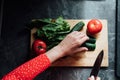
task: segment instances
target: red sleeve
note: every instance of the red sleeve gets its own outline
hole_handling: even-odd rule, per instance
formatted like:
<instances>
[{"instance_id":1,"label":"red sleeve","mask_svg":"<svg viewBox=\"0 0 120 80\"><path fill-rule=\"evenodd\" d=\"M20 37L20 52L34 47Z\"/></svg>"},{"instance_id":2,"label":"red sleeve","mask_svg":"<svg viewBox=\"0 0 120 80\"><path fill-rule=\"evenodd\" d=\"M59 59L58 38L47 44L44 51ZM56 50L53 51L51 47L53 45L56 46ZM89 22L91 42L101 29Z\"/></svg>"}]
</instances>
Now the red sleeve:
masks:
<instances>
[{"instance_id":1,"label":"red sleeve","mask_svg":"<svg viewBox=\"0 0 120 80\"><path fill-rule=\"evenodd\" d=\"M42 72L47 68L50 66L50 61L46 55L44 54L42 54L29 61L20 66L9 73L2 78L2 80L33 80L38 74Z\"/></svg>"}]
</instances>

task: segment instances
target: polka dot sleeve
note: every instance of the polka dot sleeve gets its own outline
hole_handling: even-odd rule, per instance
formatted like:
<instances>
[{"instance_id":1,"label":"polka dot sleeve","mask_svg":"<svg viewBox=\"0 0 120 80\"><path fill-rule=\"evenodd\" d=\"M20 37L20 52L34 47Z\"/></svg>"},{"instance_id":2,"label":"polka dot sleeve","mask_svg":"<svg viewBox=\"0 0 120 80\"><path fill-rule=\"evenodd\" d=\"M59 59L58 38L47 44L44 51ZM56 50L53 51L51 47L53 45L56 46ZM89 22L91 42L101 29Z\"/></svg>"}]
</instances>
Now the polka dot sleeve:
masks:
<instances>
[{"instance_id":1,"label":"polka dot sleeve","mask_svg":"<svg viewBox=\"0 0 120 80\"><path fill-rule=\"evenodd\" d=\"M33 80L36 76L42 72L47 68L50 66L50 61L46 55L44 54L40 54L42 55L38 56L31 60L25 63L12 71L6 75L4 76L2 80Z\"/></svg>"}]
</instances>

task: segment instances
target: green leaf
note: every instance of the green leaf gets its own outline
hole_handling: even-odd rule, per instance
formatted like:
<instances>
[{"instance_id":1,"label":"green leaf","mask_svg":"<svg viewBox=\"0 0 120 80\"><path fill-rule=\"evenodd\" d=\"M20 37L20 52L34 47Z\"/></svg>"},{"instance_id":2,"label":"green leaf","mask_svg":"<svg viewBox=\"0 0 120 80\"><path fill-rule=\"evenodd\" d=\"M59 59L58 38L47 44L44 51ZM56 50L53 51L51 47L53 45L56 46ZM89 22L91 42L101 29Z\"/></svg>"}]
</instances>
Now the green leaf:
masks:
<instances>
[{"instance_id":1,"label":"green leaf","mask_svg":"<svg viewBox=\"0 0 120 80\"><path fill-rule=\"evenodd\" d=\"M58 17L57 19L53 19L49 18L45 19L36 19L32 21L34 22L35 21L36 22L37 20L37 23L41 24L41 22L46 23L45 25L40 28L38 28L38 30L36 32L38 37L41 38L46 38L44 39L48 47L48 49L49 49L60 43L60 41L62 41L67 34L70 33L70 24L69 26L68 22L67 22L62 18L64 17Z\"/></svg>"},{"instance_id":2,"label":"green leaf","mask_svg":"<svg viewBox=\"0 0 120 80\"><path fill-rule=\"evenodd\" d=\"M52 22L52 19L50 18L46 18L44 19L40 19L41 22L50 23Z\"/></svg>"},{"instance_id":3,"label":"green leaf","mask_svg":"<svg viewBox=\"0 0 120 80\"><path fill-rule=\"evenodd\" d=\"M43 26L42 30L45 31L51 31L55 32L57 28L54 26L57 26L53 24L50 24Z\"/></svg>"},{"instance_id":4,"label":"green leaf","mask_svg":"<svg viewBox=\"0 0 120 80\"><path fill-rule=\"evenodd\" d=\"M59 17L54 21L58 24L63 24L64 20L63 17Z\"/></svg>"}]
</instances>

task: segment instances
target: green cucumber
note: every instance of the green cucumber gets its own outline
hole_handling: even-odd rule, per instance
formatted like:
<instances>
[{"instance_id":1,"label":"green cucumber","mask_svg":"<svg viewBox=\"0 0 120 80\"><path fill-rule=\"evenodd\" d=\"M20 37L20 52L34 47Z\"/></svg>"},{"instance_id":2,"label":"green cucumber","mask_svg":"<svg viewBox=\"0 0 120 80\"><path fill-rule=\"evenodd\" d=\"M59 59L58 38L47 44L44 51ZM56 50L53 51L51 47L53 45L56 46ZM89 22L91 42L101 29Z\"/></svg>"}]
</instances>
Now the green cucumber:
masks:
<instances>
[{"instance_id":1,"label":"green cucumber","mask_svg":"<svg viewBox=\"0 0 120 80\"><path fill-rule=\"evenodd\" d=\"M90 43L91 43L95 44L96 42L96 38L92 37L93 36L88 36L89 38L90 39L85 42Z\"/></svg>"},{"instance_id":2,"label":"green cucumber","mask_svg":"<svg viewBox=\"0 0 120 80\"><path fill-rule=\"evenodd\" d=\"M83 21L81 21L77 23L71 30L71 32L75 31L79 31L82 30L83 26L85 25Z\"/></svg>"},{"instance_id":3,"label":"green cucumber","mask_svg":"<svg viewBox=\"0 0 120 80\"><path fill-rule=\"evenodd\" d=\"M87 47L89 51L94 51L96 47L96 44L90 43L85 42L82 46Z\"/></svg>"},{"instance_id":4,"label":"green cucumber","mask_svg":"<svg viewBox=\"0 0 120 80\"><path fill-rule=\"evenodd\" d=\"M95 45L96 41L96 39L94 37L90 36L88 36L89 38L89 40L85 42L82 46L87 47L89 51L94 51L96 47L96 43ZM77 31L79 31L83 29L84 25L85 25L83 21L78 22L73 28L72 28L70 32Z\"/></svg>"}]
</instances>

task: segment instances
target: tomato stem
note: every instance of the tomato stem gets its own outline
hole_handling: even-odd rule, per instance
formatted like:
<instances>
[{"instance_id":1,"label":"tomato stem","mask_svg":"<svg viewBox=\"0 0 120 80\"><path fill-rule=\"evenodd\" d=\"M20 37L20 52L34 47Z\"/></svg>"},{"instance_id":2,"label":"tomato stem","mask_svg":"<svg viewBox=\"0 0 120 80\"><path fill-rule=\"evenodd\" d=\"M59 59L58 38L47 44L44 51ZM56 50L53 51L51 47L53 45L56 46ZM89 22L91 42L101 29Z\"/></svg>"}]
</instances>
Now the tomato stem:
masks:
<instances>
[{"instance_id":1,"label":"tomato stem","mask_svg":"<svg viewBox=\"0 0 120 80\"><path fill-rule=\"evenodd\" d=\"M38 49L42 49L43 47L42 46L38 46Z\"/></svg>"}]
</instances>

